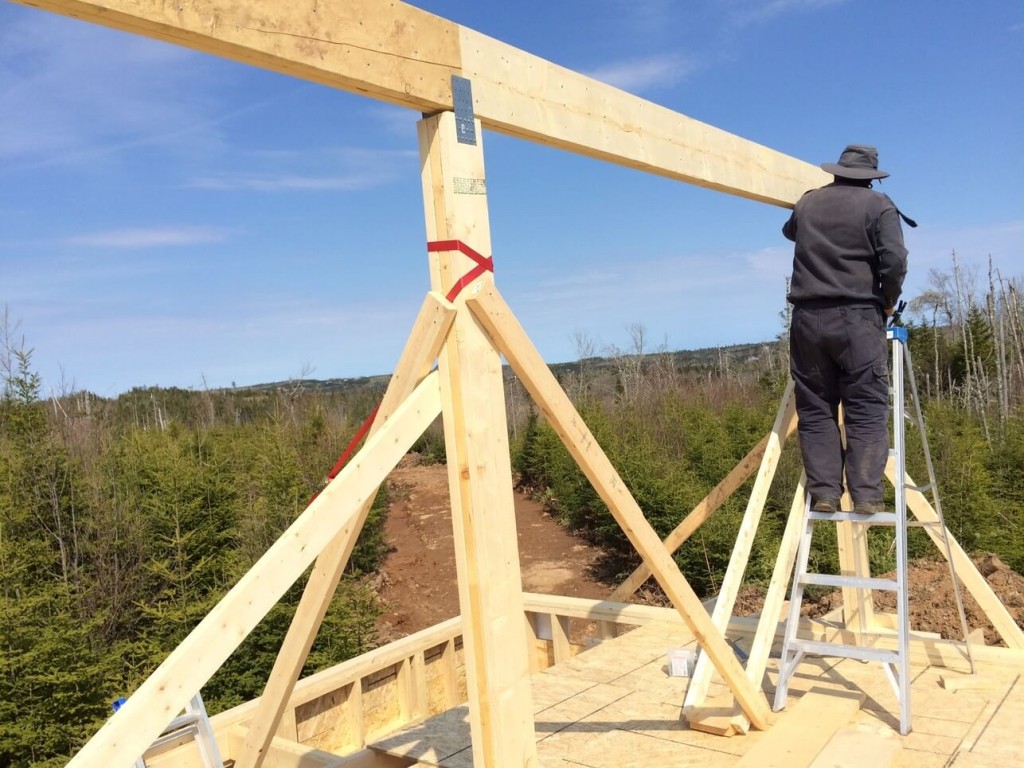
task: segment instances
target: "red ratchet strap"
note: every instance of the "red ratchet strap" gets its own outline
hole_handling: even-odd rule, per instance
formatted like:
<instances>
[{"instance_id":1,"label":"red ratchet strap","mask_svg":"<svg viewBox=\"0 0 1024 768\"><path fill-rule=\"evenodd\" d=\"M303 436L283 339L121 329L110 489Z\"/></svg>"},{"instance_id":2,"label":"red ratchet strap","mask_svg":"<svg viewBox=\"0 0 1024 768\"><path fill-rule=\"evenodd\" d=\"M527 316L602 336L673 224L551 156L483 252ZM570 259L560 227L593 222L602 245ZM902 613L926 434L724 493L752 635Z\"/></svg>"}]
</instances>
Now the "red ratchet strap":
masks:
<instances>
[{"instance_id":1,"label":"red ratchet strap","mask_svg":"<svg viewBox=\"0 0 1024 768\"><path fill-rule=\"evenodd\" d=\"M460 240L429 241L427 245L428 252L435 252L456 250L463 253L477 264L453 285L446 297L449 302L453 302L462 290L485 272L494 272L493 257L485 257L474 250Z\"/></svg>"},{"instance_id":2,"label":"red ratchet strap","mask_svg":"<svg viewBox=\"0 0 1024 768\"><path fill-rule=\"evenodd\" d=\"M328 483L335 478L348 462L352 455L371 427L379 410L380 403L372 411L337 461L332 470L328 473L327 478ZM320 493L319 490L310 500L311 503Z\"/></svg>"},{"instance_id":3,"label":"red ratchet strap","mask_svg":"<svg viewBox=\"0 0 1024 768\"><path fill-rule=\"evenodd\" d=\"M329 480L333 480L336 476L347 463L357 446L364 437L371 427L379 410L380 404L378 404L367 418L327 476Z\"/></svg>"}]
</instances>

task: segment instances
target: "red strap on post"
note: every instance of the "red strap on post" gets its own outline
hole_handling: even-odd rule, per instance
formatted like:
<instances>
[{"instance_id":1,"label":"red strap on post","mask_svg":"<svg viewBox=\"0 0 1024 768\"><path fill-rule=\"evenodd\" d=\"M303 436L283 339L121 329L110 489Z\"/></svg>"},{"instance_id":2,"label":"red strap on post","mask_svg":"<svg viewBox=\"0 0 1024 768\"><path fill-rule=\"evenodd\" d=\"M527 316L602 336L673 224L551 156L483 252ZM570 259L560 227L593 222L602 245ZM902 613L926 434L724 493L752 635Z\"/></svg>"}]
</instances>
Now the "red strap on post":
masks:
<instances>
[{"instance_id":1,"label":"red strap on post","mask_svg":"<svg viewBox=\"0 0 1024 768\"><path fill-rule=\"evenodd\" d=\"M449 302L453 301L464 288L485 272L493 272L493 257L485 257L458 239L428 242L427 247L429 252L433 252L457 250L471 259L476 265L454 284L446 297ZM381 405L377 405L360 428L327 476L327 481L333 480L348 462L357 447L371 427Z\"/></svg>"},{"instance_id":2,"label":"red strap on post","mask_svg":"<svg viewBox=\"0 0 1024 768\"><path fill-rule=\"evenodd\" d=\"M484 273L494 271L493 258L483 256L460 240L428 241L427 246L428 252L434 252L458 250L477 264L453 285L445 299L452 303L463 289Z\"/></svg>"}]
</instances>

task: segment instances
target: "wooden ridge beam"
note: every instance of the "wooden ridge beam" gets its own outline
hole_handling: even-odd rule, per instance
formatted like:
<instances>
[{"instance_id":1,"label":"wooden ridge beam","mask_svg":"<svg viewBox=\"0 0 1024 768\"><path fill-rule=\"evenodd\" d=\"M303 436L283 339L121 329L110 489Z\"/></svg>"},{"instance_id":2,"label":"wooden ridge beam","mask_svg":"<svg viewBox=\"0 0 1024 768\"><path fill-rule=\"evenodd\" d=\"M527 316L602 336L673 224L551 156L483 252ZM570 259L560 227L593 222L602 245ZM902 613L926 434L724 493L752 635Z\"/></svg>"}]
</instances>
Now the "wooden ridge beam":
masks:
<instances>
[{"instance_id":1,"label":"wooden ridge beam","mask_svg":"<svg viewBox=\"0 0 1024 768\"><path fill-rule=\"evenodd\" d=\"M488 129L666 177L781 206L792 206L804 192L832 180L819 168L628 93L397 0L278 0L251 4L237 0L192 0L186 4L153 0L13 0L20 3L183 46L428 113L452 110L451 74L471 79L476 117Z\"/></svg>"}]
</instances>

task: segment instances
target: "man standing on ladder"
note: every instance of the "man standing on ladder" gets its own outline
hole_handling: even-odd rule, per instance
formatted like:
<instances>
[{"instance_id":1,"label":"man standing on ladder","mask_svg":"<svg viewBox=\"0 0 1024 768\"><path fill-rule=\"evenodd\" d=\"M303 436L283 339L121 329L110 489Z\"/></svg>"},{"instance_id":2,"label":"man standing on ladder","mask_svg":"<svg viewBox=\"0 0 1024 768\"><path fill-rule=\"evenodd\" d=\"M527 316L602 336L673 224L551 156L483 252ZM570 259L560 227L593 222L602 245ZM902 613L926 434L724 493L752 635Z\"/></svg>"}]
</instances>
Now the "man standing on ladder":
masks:
<instances>
[{"instance_id":1,"label":"man standing on ladder","mask_svg":"<svg viewBox=\"0 0 1024 768\"><path fill-rule=\"evenodd\" d=\"M871 146L847 145L837 163L822 163L821 168L834 175L834 182L803 195L781 232L795 243L793 271L788 299L794 306L790 331L791 373L794 380L800 444L813 511L839 512L844 467L855 512L869 514L883 511L883 474L889 451L888 420L888 372L885 324L899 298L908 263L898 209L887 196L871 189L872 180L890 176L878 168L877 150ZM840 403L845 411L846 447L844 452L838 419ZM903 217L911 227L917 224Z\"/></svg>"}]
</instances>

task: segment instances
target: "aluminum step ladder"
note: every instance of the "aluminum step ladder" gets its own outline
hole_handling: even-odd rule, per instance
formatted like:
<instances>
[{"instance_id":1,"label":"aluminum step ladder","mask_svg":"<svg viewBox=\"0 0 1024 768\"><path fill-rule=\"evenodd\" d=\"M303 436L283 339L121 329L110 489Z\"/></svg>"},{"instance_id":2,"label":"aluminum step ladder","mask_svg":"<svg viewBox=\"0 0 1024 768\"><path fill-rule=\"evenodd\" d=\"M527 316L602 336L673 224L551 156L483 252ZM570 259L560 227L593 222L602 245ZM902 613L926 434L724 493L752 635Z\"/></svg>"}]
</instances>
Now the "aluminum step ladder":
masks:
<instances>
[{"instance_id":1,"label":"aluminum step ladder","mask_svg":"<svg viewBox=\"0 0 1024 768\"><path fill-rule=\"evenodd\" d=\"M899 701L900 709L900 734L907 735L911 729L909 644L910 636L907 585L907 490L931 493L945 547L965 644L973 673L974 666L963 603L950 549L911 362L906 328L889 327L886 338L892 343L892 380L893 444L890 455L894 463L895 511L866 514L848 512L826 513L811 510L809 493L805 502L804 527L798 548L773 710L778 711L785 707L790 679L805 655L846 658L882 662ZM797 637L804 589L812 585L840 588L893 591L896 595L897 623L895 649L808 640ZM859 575L835 575L808 573L807 569L813 531L816 523L841 521L866 526L892 526L895 532L896 578L888 579ZM919 487L906 484L906 445L905 422L912 417L906 412L905 381L908 377L913 398L914 410L912 419L919 430L929 481L927 485Z\"/></svg>"},{"instance_id":2,"label":"aluminum step ladder","mask_svg":"<svg viewBox=\"0 0 1024 768\"><path fill-rule=\"evenodd\" d=\"M216 740L215 735L201 696L198 692L187 704L183 713L170 722L160 735L148 748L147 752L185 737L191 737L195 740L204 768L225 768ZM147 768L144 756L135 759L134 768ZM124 701L119 699L118 705Z\"/></svg>"}]
</instances>

